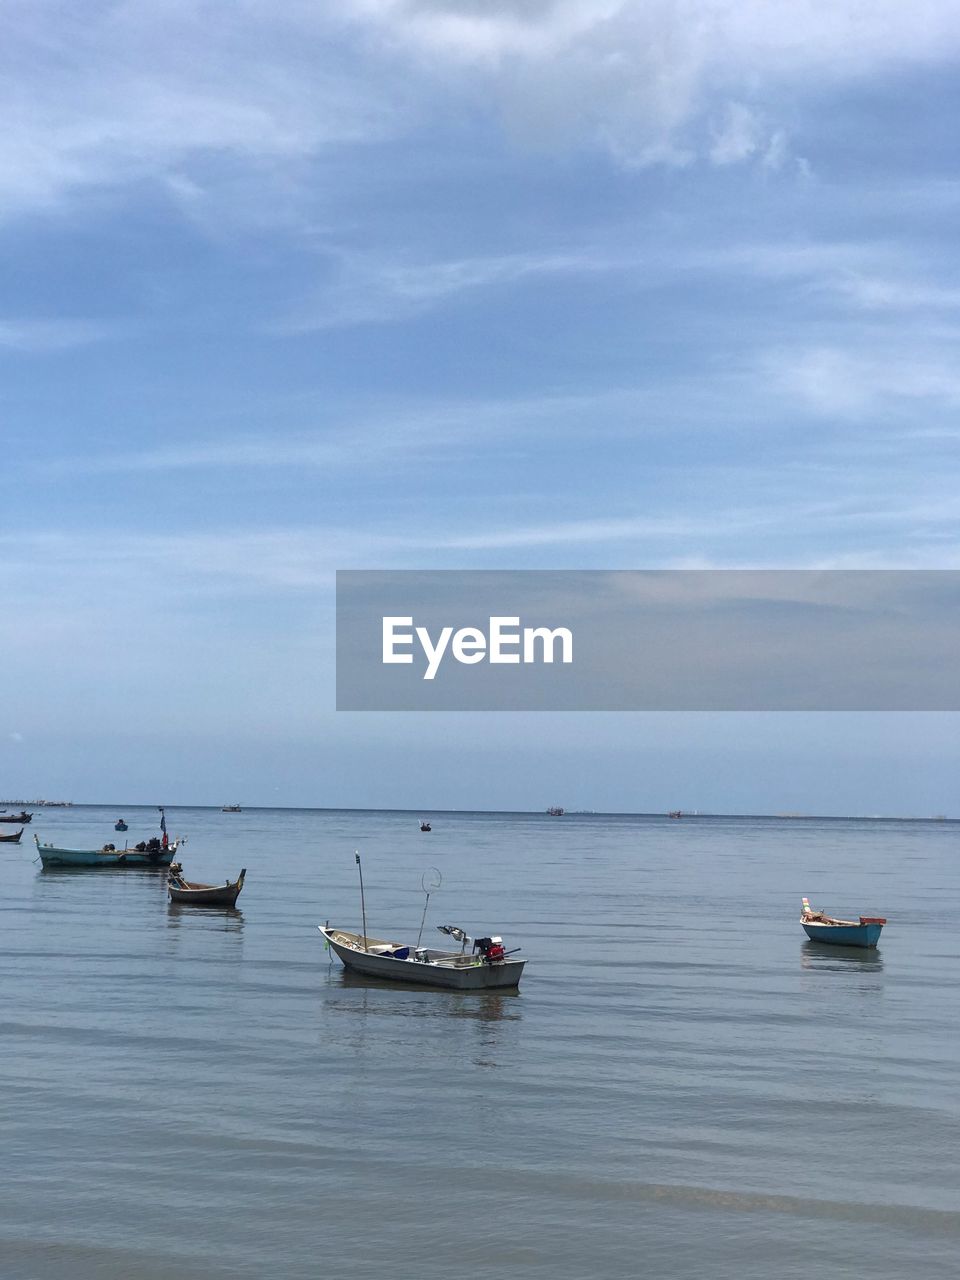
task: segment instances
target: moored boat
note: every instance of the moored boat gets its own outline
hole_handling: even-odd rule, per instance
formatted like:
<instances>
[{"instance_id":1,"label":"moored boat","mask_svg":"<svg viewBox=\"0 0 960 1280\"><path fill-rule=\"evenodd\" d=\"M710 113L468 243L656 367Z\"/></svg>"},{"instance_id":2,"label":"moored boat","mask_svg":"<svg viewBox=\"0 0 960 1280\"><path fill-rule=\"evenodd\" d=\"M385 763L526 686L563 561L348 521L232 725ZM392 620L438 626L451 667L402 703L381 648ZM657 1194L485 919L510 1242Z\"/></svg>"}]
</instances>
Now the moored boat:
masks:
<instances>
[{"instance_id":1,"label":"moored boat","mask_svg":"<svg viewBox=\"0 0 960 1280\"><path fill-rule=\"evenodd\" d=\"M857 921L838 919L811 908L809 901L804 896L800 922L809 939L815 942L843 946L868 948L877 946L886 917L860 916Z\"/></svg>"},{"instance_id":2,"label":"moored boat","mask_svg":"<svg viewBox=\"0 0 960 1280\"><path fill-rule=\"evenodd\" d=\"M526 961L510 959L500 939L495 937L471 939L461 930L453 926L439 926L462 943L461 951L446 951L393 942L363 934L323 925L317 928L347 970L371 977L412 984L458 990L503 989L517 988ZM471 942L471 951L465 948Z\"/></svg>"},{"instance_id":3,"label":"moored boat","mask_svg":"<svg viewBox=\"0 0 960 1280\"><path fill-rule=\"evenodd\" d=\"M184 905L233 908L242 889L245 877L245 867L240 873L235 882L226 881L224 885L218 886L186 881L183 877L181 864L175 863L170 866L168 881L168 892L172 902Z\"/></svg>"},{"instance_id":4,"label":"moored boat","mask_svg":"<svg viewBox=\"0 0 960 1280\"><path fill-rule=\"evenodd\" d=\"M425 876L421 882L426 898L416 944L397 943L371 936L367 929L361 858L358 850L355 855L360 887L362 932L331 928L328 922L318 928L325 940L325 946L333 950L347 970L366 976L404 983L458 990L508 989L517 987L526 961L511 960L499 937L480 937L472 939L458 926L442 925L437 928L461 944L460 952L424 948L420 945L431 893L440 883L440 873L428 884Z\"/></svg>"},{"instance_id":5,"label":"moored boat","mask_svg":"<svg viewBox=\"0 0 960 1280\"><path fill-rule=\"evenodd\" d=\"M238 813L242 812L242 807L238 804L234 804L230 805L223 805L220 812L227 813Z\"/></svg>"},{"instance_id":6,"label":"moored boat","mask_svg":"<svg viewBox=\"0 0 960 1280\"><path fill-rule=\"evenodd\" d=\"M19 843L23 832L22 826L17 832L9 834L0 834L0 842Z\"/></svg>"},{"instance_id":7,"label":"moored boat","mask_svg":"<svg viewBox=\"0 0 960 1280\"><path fill-rule=\"evenodd\" d=\"M128 826L122 818L119 818L114 825L114 829L120 832L124 832L128 830Z\"/></svg>"},{"instance_id":8,"label":"moored boat","mask_svg":"<svg viewBox=\"0 0 960 1280\"><path fill-rule=\"evenodd\" d=\"M546 810L547 816L563 816L565 812L564 806L551 806Z\"/></svg>"},{"instance_id":9,"label":"moored boat","mask_svg":"<svg viewBox=\"0 0 960 1280\"><path fill-rule=\"evenodd\" d=\"M117 849L110 843L99 849L65 849L41 843L35 833L35 841L40 859L43 867L109 868L154 868L169 867L182 840L175 840L165 847L157 837L132 848Z\"/></svg>"},{"instance_id":10,"label":"moored boat","mask_svg":"<svg viewBox=\"0 0 960 1280\"><path fill-rule=\"evenodd\" d=\"M18 814L8 814L0 815L0 823L11 824L18 824L22 825L30 823L34 814L22 811Z\"/></svg>"},{"instance_id":11,"label":"moored boat","mask_svg":"<svg viewBox=\"0 0 960 1280\"><path fill-rule=\"evenodd\" d=\"M420 825L420 832L428 833L432 831L432 827L430 821L421 820Z\"/></svg>"}]
</instances>

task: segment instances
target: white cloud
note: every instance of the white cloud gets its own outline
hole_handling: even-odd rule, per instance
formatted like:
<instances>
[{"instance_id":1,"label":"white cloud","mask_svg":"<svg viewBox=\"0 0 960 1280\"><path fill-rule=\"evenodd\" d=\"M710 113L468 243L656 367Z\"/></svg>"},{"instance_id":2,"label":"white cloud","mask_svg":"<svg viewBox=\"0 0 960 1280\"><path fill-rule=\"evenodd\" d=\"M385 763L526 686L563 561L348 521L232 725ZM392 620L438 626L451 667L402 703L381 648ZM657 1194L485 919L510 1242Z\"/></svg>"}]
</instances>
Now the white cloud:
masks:
<instances>
[{"instance_id":1,"label":"white cloud","mask_svg":"<svg viewBox=\"0 0 960 1280\"><path fill-rule=\"evenodd\" d=\"M294 333L356 324L392 322L423 313L444 302L465 293L549 277L600 274L628 265L617 257L586 249L575 252L531 252L418 262L406 262L357 253L332 254L334 276L314 295L271 329L277 333Z\"/></svg>"},{"instance_id":2,"label":"white cloud","mask_svg":"<svg viewBox=\"0 0 960 1280\"><path fill-rule=\"evenodd\" d=\"M0 319L0 347L22 352L42 353L56 351L89 344L110 336L113 330L110 326L82 320L57 319L53 320L18 319Z\"/></svg>"},{"instance_id":3,"label":"white cloud","mask_svg":"<svg viewBox=\"0 0 960 1280\"><path fill-rule=\"evenodd\" d=\"M498 113L516 137L547 146L590 145L604 148L625 164L680 163L709 154L722 165L752 160L773 169L782 164L788 141L776 108L783 94L815 94L820 84L879 73L897 65L943 63L960 49L960 10L939 0L878 0L867 8L858 0L798 0L787 9L764 0L509 0L494 5L455 0L357 0L341 6L294 0L280 7L260 1L184 0L160 6L144 1L70 8L55 0L13 0L5 6L4 87L0 92L0 197L6 212L56 205L67 193L152 178L170 181L185 200L202 182L190 169L214 157L231 157L269 179L272 165L293 166L330 148L394 136L459 105ZM711 136L708 122L726 119Z\"/></svg>"},{"instance_id":4,"label":"white cloud","mask_svg":"<svg viewBox=\"0 0 960 1280\"><path fill-rule=\"evenodd\" d=\"M764 140L762 124L757 113L741 103L732 102L727 104L723 121L719 128L714 129L713 140L709 153L710 160L716 165L723 166L742 162L754 156L764 142L768 151L771 144L770 139Z\"/></svg>"},{"instance_id":5,"label":"white cloud","mask_svg":"<svg viewBox=\"0 0 960 1280\"><path fill-rule=\"evenodd\" d=\"M863 350L825 346L796 350L772 352L764 359L759 370L760 379L769 381L789 396L798 396L806 407L828 417L881 418L892 412L917 412L933 406L954 410L960 403L960 373L951 355L942 356L899 344L893 350L879 345L871 349Z\"/></svg>"},{"instance_id":6,"label":"white cloud","mask_svg":"<svg viewBox=\"0 0 960 1280\"><path fill-rule=\"evenodd\" d=\"M934 283L921 277L885 277L847 271L826 277L819 282L819 288L865 311L884 312L923 310L932 311L954 311L960 308L960 287L940 282Z\"/></svg>"},{"instance_id":7,"label":"white cloud","mask_svg":"<svg viewBox=\"0 0 960 1280\"><path fill-rule=\"evenodd\" d=\"M462 0L360 0L356 7L381 39L410 53L438 77L473 72L516 131L549 142L573 137L602 144L626 163L685 162L696 152L710 151L718 164L757 156L762 146L756 131L760 115L772 114L782 85L803 94L827 82L869 75L897 65L940 63L956 55L960 43L960 12L939 0L922 0L907 8L898 0L878 0L867 8L860 0L798 0L787 8L760 0L520 0L496 4L464 4ZM718 134L699 142L690 131L702 116L715 116L718 106L729 118ZM763 152L774 165L787 143L783 128L772 125ZM749 86L754 105L743 102L744 86Z\"/></svg>"}]
</instances>

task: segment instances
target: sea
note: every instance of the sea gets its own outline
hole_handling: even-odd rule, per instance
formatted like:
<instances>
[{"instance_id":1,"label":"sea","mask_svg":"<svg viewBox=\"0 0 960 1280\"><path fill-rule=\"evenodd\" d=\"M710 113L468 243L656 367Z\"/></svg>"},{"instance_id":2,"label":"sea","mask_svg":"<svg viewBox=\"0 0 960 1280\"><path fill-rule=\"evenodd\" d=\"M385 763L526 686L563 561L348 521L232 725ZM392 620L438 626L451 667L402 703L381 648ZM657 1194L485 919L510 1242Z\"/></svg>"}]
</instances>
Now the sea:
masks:
<instances>
[{"instance_id":1,"label":"sea","mask_svg":"<svg viewBox=\"0 0 960 1280\"><path fill-rule=\"evenodd\" d=\"M155 835L156 809L80 807L38 810L20 845L1 844L0 1273L4 1280L172 1280L341 1276L544 1280L865 1277L878 1280L956 1275L960 1249L960 823L930 821L495 813L167 808L169 831L188 835L180 855L188 878L215 883L248 871L236 912L170 906L162 871L41 871L32 837L74 848ZM362 927L355 850L361 852L368 931L400 941L415 940L426 908L424 938L441 945L441 923L501 937L528 962L518 993L460 993L400 987L345 975L316 926ZM809 944L799 925L801 895L833 914L887 916L879 950L858 952Z\"/></svg>"}]
</instances>

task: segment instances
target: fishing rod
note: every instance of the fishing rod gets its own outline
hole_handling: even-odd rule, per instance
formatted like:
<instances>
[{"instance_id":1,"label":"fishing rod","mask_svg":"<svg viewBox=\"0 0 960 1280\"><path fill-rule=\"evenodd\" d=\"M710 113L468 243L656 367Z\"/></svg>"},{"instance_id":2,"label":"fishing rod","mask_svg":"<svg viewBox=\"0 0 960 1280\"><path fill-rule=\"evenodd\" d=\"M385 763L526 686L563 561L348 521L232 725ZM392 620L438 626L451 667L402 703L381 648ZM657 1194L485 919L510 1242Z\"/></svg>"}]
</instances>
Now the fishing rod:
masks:
<instances>
[{"instance_id":1,"label":"fishing rod","mask_svg":"<svg viewBox=\"0 0 960 1280\"><path fill-rule=\"evenodd\" d=\"M367 952L367 932L364 893L362 874L362 866L359 851L355 849L355 858L359 876L361 900L361 904L363 927L364 951Z\"/></svg>"}]
</instances>

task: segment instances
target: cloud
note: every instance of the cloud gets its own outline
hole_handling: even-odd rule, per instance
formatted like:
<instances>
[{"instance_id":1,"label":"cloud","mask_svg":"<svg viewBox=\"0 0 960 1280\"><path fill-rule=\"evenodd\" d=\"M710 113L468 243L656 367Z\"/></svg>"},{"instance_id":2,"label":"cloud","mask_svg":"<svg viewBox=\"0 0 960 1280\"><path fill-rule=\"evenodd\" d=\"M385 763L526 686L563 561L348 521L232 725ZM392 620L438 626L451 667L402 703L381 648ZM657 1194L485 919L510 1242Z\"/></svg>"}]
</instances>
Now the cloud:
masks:
<instances>
[{"instance_id":1,"label":"cloud","mask_svg":"<svg viewBox=\"0 0 960 1280\"><path fill-rule=\"evenodd\" d=\"M525 252L415 261L381 253L324 249L321 285L291 311L268 327L270 333L299 333L354 325L391 323L420 315L464 296L489 290L562 279L590 281L617 275L619 283L638 289L658 289L681 278L686 287L692 278L706 283L717 277L793 282L855 308L938 303L946 307L955 295L949 289L923 285L904 276L899 285L883 280L881 272L904 271L904 249L889 242L778 240L676 246L668 257L659 245L638 248L633 234L628 242L610 236L601 244L595 239L554 249L532 248ZM725 165L743 158L748 135L763 164L781 165L776 139L768 140L761 129L737 124L744 132L740 139L725 135L717 139L715 164Z\"/></svg>"},{"instance_id":2,"label":"cloud","mask_svg":"<svg viewBox=\"0 0 960 1280\"><path fill-rule=\"evenodd\" d=\"M816 285L823 293L828 293L860 310L876 312L915 311L957 311L960 307L960 287L942 282L935 283L923 278L889 277L846 272L821 279Z\"/></svg>"},{"instance_id":3,"label":"cloud","mask_svg":"<svg viewBox=\"0 0 960 1280\"><path fill-rule=\"evenodd\" d=\"M473 112L497 115L515 139L541 147L598 147L624 165L683 164L702 156L722 165L752 162L774 169L782 165L790 143L778 110L785 96L814 96L819 86L885 74L896 67L942 65L960 49L960 12L939 0L877 0L866 15L861 0L797 0L788 13L764 0L505 0L495 5L455 0L356 0L348 6L191 0L160 6L141 0L71 9L58 0L12 0L5 8L0 194L6 214L56 206L69 194L157 179L189 205L218 159L237 161L257 180L279 185L305 161L343 148L415 133L440 116L467 120Z\"/></svg>"},{"instance_id":4,"label":"cloud","mask_svg":"<svg viewBox=\"0 0 960 1280\"><path fill-rule=\"evenodd\" d=\"M187 0L159 7L142 0L72 11L55 0L15 1L5 11L6 77L0 99L5 125L0 141L0 192L6 212L55 206L65 194L91 187L108 187L174 174L183 192L191 178L176 171L192 158L235 157L257 170L277 159L291 163L329 147L383 138L394 132L403 113L403 90L391 94L387 72L375 92L372 79L365 88L349 48L336 49L337 22L314 21L304 6L291 6L291 15L255 2L237 7L222 0Z\"/></svg>"},{"instance_id":5,"label":"cloud","mask_svg":"<svg viewBox=\"0 0 960 1280\"><path fill-rule=\"evenodd\" d=\"M552 0L511 0L495 5L465 4L460 0L361 0L356 7L384 43L411 55L438 77L473 75L516 134L555 144L573 140L601 145L626 164L683 163L706 153L721 165L762 157L774 168L784 153L787 135L774 121L760 138L761 119L774 116L781 92L809 93L819 86L882 73L898 66L944 63L960 48L960 14L937 0L923 0L906 10L899 0L881 0L870 6L868 21L858 0L800 0L787 12L766 0ZM719 113L726 117L718 131L702 127ZM742 96L749 85L751 102Z\"/></svg>"},{"instance_id":6,"label":"cloud","mask_svg":"<svg viewBox=\"0 0 960 1280\"><path fill-rule=\"evenodd\" d=\"M625 265L615 257L588 247L568 252L531 252L414 262L407 262L369 254L340 252L332 254L333 278L291 314L271 327L275 333L297 333L365 323L387 323L417 315L464 294L551 277L602 274Z\"/></svg>"},{"instance_id":7,"label":"cloud","mask_svg":"<svg viewBox=\"0 0 960 1280\"><path fill-rule=\"evenodd\" d=\"M547 395L530 397L448 400L406 403L391 399L390 405L339 413L318 407L307 412L321 421L314 429L285 434L280 431L229 435L136 449L115 448L106 453L63 458L37 464L42 472L95 475L184 471L264 469L368 470L374 463L396 465L409 457L420 469L430 461L454 454L462 456L495 441L526 435L577 433L582 422L606 410L624 412L635 400L627 393L614 392L597 395ZM272 405L262 411L269 417Z\"/></svg>"},{"instance_id":8,"label":"cloud","mask_svg":"<svg viewBox=\"0 0 960 1280\"><path fill-rule=\"evenodd\" d=\"M898 343L891 348L879 342L870 348L823 346L770 352L763 358L758 374L787 395L798 397L806 407L829 417L862 418L869 415L879 418L936 407L954 410L960 403L960 373L952 356Z\"/></svg>"},{"instance_id":9,"label":"cloud","mask_svg":"<svg viewBox=\"0 0 960 1280\"><path fill-rule=\"evenodd\" d=\"M713 141L709 151L709 158L716 165L723 166L741 162L755 155L763 141L762 125L757 113L741 103L728 103L721 127L714 130Z\"/></svg>"},{"instance_id":10,"label":"cloud","mask_svg":"<svg viewBox=\"0 0 960 1280\"><path fill-rule=\"evenodd\" d=\"M115 331L112 326L83 320L58 319L54 320L12 319L0 319L0 347L20 352L31 353L53 352L94 343L112 335Z\"/></svg>"}]
</instances>

